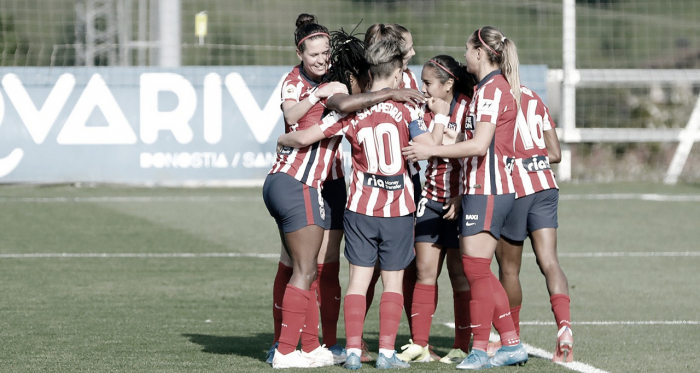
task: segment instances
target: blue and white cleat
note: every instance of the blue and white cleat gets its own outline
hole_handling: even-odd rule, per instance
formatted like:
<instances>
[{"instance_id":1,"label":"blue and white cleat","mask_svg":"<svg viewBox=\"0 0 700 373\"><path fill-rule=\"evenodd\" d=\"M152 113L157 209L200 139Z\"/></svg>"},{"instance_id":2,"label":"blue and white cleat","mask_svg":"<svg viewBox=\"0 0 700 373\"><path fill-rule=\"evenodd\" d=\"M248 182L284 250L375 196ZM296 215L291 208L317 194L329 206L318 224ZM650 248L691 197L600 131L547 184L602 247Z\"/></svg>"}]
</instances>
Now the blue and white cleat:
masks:
<instances>
[{"instance_id":1,"label":"blue and white cleat","mask_svg":"<svg viewBox=\"0 0 700 373\"><path fill-rule=\"evenodd\" d=\"M275 342L268 351L266 355L266 363L270 365L272 365L274 357L275 351L277 349L279 342Z\"/></svg>"},{"instance_id":2,"label":"blue and white cleat","mask_svg":"<svg viewBox=\"0 0 700 373\"><path fill-rule=\"evenodd\" d=\"M387 369L406 368L410 368L410 364L402 361L398 358L395 352L391 358L387 358L384 354L380 353L375 365L376 369Z\"/></svg>"},{"instance_id":3,"label":"blue and white cleat","mask_svg":"<svg viewBox=\"0 0 700 373\"><path fill-rule=\"evenodd\" d=\"M477 370L490 367L488 366L489 358L486 352L481 350L476 349L472 349L471 353L460 363L456 367L457 369L472 370Z\"/></svg>"},{"instance_id":4,"label":"blue and white cleat","mask_svg":"<svg viewBox=\"0 0 700 373\"><path fill-rule=\"evenodd\" d=\"M333 355L334 360L334 364L341 364L345 362L347 358L347 354L346 349L339 345L340 344L336 344L328 348L332 353Z\"/></svg>"},{"instance_id":5,"label":"blue and white cleat","mask_svg":"<svg viewBox=\"0 0 700 373\"><path fill-rule=\"evenodd\" d=\"M524 365L528 360L528 354L526 348L520 343L514 346L504 346L499 349L493 357L488 360L488 367L495 367L517 365Z\"/></svg>"},{"instance_id":6,"label":"blue and white cleat","mask_svg":"<svg viewBox=\"0 0 700 373\"><path fill-rule=\"evenodd\" d=\"M362 363L359 356L354 353L352 353L347 356L345 363L343 365L344 368L352 370L356 370L361 368L362 367Z\"/></svg>"}]
</instances>

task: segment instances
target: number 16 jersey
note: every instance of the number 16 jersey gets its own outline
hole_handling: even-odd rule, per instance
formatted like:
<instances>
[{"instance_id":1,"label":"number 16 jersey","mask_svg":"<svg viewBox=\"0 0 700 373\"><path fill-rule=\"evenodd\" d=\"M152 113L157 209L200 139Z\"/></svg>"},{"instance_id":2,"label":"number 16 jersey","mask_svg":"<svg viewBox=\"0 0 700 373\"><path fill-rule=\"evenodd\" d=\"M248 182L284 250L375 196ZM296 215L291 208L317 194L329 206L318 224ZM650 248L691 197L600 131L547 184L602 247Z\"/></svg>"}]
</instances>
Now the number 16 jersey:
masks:
<instances>
[{"instance_id":1,"label":"number 16 jersey","mask_svg":"<svg viewBox=\"0 0 700 373\"><path fill-rule=\"evenodd\" d=\"M422 111L390 100L356 112L344 117L336 113L326 116L321 124L321 128L327 137L345 135L352 147L352 175L347 206L348 210L361 214L377 217L396 217L408 215L415 211L412 180L407 170L407 162L402 153L402 148L408 146L411 139L427 131L422 118Z\"/></svg>"}]
</instances>

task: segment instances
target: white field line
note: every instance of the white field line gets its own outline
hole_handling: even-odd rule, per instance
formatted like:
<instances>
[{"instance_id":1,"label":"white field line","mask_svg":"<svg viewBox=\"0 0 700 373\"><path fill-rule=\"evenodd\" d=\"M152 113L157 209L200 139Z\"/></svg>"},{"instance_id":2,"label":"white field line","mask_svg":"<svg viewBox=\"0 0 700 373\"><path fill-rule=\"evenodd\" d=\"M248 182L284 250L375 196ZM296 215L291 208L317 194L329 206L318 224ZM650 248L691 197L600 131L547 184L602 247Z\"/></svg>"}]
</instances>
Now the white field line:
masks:
<instances>
[{"instance_id":1,"label":"white field line","mask_svg":"<svg viewBox=\"0 0 700 373\"><path fill-rule=\"evenodd\" d=\"M179 196L150 196L112 197L104 196L106 197L4 197L0 198L0 203L88 203L111 202L254 202L258 201L262 202L262 196L258 197L213 196L191 196L187 197Z\"/></svg>"},{"instance_id":2,"label":"white field line","mask_svg":"<svg viewBox=\"0 0 700 373\"><path fill-rule=\"evenodd\" d=\"M278 258L280 254L264 253L28 253L24 254L0 254L0 259L46 258L202 258L223 257L238 258L242 257L261 258Z\"/></svg>"},{"instance_id":3,"label":"white field line","mask_svg":"<svg viewBox=\"0 0 700 373\"><path fill-rule=\"evenodd\" d=\"M247 257L252 258L275 258L279 257L279 253L6 253L0 255L0 259L44 258L208 258L212 257L235 258ZM700 252L613 252L609 253L597 252L599 253L592 252L588 253L559 253L558 257L585 258L610 258L633 257L700 257ZM534 257L533 253L524 253L523 257Z\"/></svg>"},{"instance_id":4,"label":"white field line","mask_svg":"<svg viewBox=\"0 0 700 373\"><path fill-rule=\"evenodd\" d=\"M113 197L106 196L102 197L0 197L0 203L88 203L111 202L253 202L257 201L262 202L262 197L208 196L145 196ZM634 200L668 202L700 202L700 195L673 195L651 194L560 194L560 200Z\"/></svg>"},{"instance_id":5,"label":"white field line","mask_svg":"<svg viewBox=\"0 0 700 373\"><path fill-rule=\"evenodd\" d=\"M572 325L591 326L614 326L618 325L631 326L629 325L638 326L670 325L700 325L700 321L694 320L654 320L650 321L578 321L572 322ZM555 326L555 321L521 321L520 326ZM445 326L454 329L455 325L454 323L444 323Z\"/></svg>"},{"instance_id":6,"label":"white field line","mask_svg":"<svg viewBox=\"0 0 700 373\"><path fill-rule=\"evenodd\" d=\"M560 365L568 369L584 373L608 373L608 372L594 367L590 365L581 362L575 361L571 363L551 363ZM522 344L527 350L529 355L548 360L552 361L553 353L525 343ZM491 333L489 339L491 341L499 341L500 339L498 335L494 333ZM451 328L454 328L454 323L445 323L445 325Z\"/></svg>"}]
</instances>

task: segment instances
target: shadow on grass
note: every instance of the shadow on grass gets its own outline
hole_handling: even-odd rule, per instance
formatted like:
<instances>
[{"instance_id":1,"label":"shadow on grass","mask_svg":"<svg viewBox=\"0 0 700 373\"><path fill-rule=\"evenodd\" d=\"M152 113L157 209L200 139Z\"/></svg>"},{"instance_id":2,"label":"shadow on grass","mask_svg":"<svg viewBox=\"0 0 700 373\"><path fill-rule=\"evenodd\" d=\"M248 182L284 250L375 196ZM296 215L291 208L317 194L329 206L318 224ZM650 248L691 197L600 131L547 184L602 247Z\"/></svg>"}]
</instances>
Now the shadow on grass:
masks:
<instances>
[{"instance_id":1,"label":"shadow on grass","mask_svg":"<svg viewBox=\"0 0 700 373\"><path fill-rule=\"evenodd\" d=\"M224 336L200 334L181 334L191 342L196 344L202 346L202 352L215 354L244 356L264 362L268 349L270 348L273 337L273 333L260 333L250 336ZM454 341L454 337L431 336L430 343L436 353L443 356L451 350ZM378 349L378 333L375 331L364 332L364 339L368 346L373 357L376 358ZM401 351L401 346L408 343L410 335L404 334L398 334L395 347L397 351ZM344 346L345 340L339 338L338 343Z\"/></svg>"},{"instance_id":2,"label":"shadow on grass","mask_svg":"<svg viewBox=\"0 0 700 373\"><path fill-rule=\"evenodd\" d=\"M229 355L246 356L264 362L268 349L270 348L273 337L273 333L257 333L259 334L248 336L224 336L200 334L181 334L191 342L203 346L202 351L207 353Z\"/></svg>"}]
</instances>

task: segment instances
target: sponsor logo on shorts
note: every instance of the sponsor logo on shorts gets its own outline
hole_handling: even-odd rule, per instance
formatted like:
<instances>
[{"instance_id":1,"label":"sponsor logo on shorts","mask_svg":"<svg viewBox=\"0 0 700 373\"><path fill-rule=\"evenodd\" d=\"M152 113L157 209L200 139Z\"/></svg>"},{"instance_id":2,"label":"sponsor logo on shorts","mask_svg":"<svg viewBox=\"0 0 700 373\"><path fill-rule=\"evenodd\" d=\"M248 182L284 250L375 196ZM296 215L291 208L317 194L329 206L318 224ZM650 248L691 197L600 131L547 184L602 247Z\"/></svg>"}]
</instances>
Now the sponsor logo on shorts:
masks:
<instances>
[{"instance_id":1,"label":"sponsor logo on shorts","mask_svg":"<svg viewBox=\"0 0 700 373\"><path fill-rule=\"evenodd\" d=\"M470 220L473 221L478 221L479 219L479 215L477 214L465 214L464 218L466 222L465 223L466 226L468 227L476 225L476 223L474 222L469 222Z\"/></svg>"},{"instance_id":2,"label":"sponsor logo on shorts","mask_svg":"<svg viewBox=\"0 0 700 373\"><path fill-rule=\"evenodd\" d=\"M387 176L371 174L365 174L367 177L366 181L366 185L370 187L384 189L390 191L403 190L404 186L404 175Z\"/></svg>"}]
</instances>

